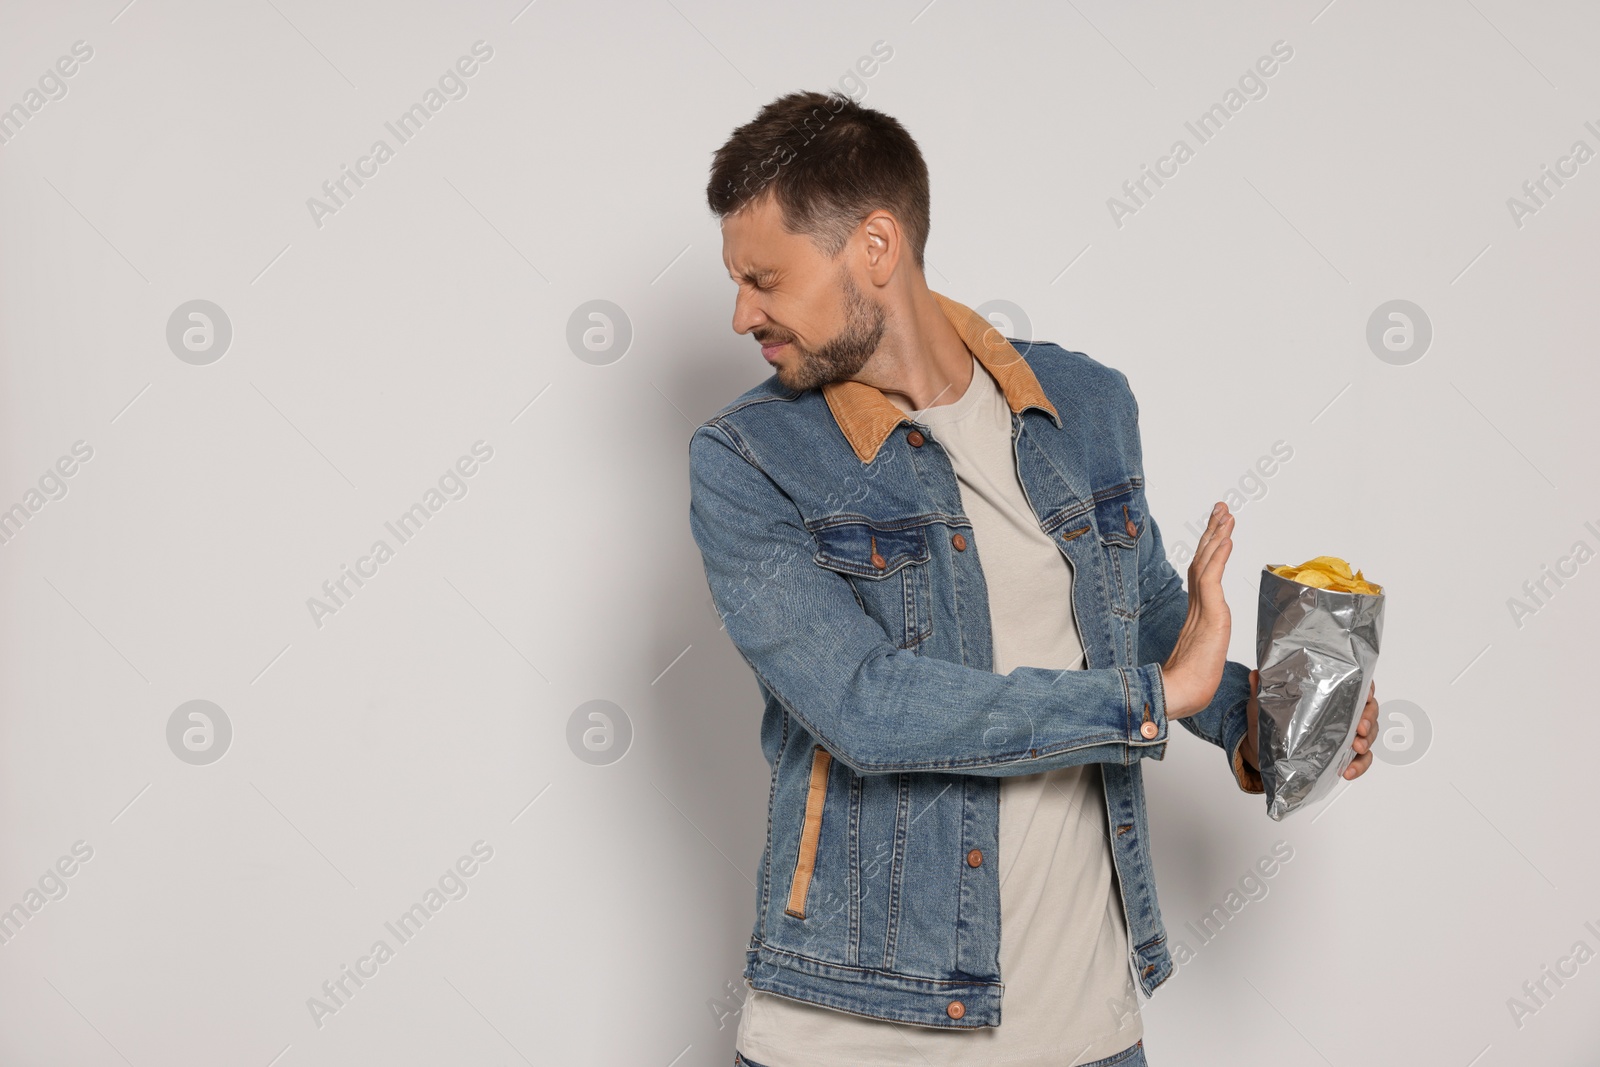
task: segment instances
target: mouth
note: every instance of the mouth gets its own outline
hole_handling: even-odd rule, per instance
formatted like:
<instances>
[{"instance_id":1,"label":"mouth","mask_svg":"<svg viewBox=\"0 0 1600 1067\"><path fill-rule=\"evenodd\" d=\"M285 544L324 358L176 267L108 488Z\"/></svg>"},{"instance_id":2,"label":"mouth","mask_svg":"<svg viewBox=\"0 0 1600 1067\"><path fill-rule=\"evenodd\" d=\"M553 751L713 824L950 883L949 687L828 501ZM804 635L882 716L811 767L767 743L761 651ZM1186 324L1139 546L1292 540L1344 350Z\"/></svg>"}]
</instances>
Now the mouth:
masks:
<instances>
[{"instance_id":1,"label":"mouth","mask_svg":"<svg viewBox=\"0 0 1600 1067\"><path fill-rule=\"evenodd\" d=\"M789 342L778 342L776 343L765 343L761 344L761 351L763 356L769 363L774 362L777 355Z\"/></svg>"}]
</instances>

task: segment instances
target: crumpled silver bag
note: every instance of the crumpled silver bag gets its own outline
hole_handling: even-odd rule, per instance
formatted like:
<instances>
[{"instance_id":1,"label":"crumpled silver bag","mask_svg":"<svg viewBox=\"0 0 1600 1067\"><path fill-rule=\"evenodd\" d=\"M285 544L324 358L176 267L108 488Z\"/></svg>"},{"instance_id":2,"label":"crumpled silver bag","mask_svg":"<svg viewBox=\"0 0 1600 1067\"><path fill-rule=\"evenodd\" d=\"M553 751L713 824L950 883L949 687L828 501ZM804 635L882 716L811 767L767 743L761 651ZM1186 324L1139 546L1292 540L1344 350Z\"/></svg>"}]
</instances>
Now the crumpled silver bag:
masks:
<instances>
[{"instance_id":1,"label":"crumpled silver bag","mask_svg":"<svg viewBox=\"0 0 1600 1067\"><path fill-rule=\"evenodd\" d=\"M1355 756L1352 746L1377 659L1382 631L1384 596L1331 591L1308 586L1262 569L1257 624L1258 701L1258 759L1270 818L1280 821L1294 811L1326 796Z\"/></svg>"}]
</instances>

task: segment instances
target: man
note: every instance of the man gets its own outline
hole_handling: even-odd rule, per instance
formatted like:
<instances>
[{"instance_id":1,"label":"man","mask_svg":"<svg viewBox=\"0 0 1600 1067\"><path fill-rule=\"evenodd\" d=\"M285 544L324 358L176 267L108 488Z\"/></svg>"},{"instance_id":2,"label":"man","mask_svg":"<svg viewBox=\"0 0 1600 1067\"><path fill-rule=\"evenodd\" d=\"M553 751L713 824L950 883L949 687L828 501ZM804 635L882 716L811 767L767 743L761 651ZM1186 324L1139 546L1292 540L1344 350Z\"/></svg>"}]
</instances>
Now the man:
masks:
<instances>
[{"instance_id":1,"label":"man","mask_svg":"<svg viewBox=\"0 0 1600 1067\"><path fill-rule=\"evenodd\" d=\"M923 255L929 224L928 173L915 142L897 121L836 94L794 93L772 102L716 152L707 197L722 226L725 264L739 287L732 328L757 339L774 374L700 425L691 437L691 524L715 603L765 702L760 741L772 769L768 827L745 977L750 987L736 1041L736 1062L758 1067L913 1064L1144 1065L1135 983L1148 995L1173 971L1155 895L1139 761L1163 758L1170 720L1223 749L1240 790L1262 793L1255 754L1254 672L1225 658L1231 623L1221 586L1234 518L1217 503L1188 571L1187 596L1146 507L1136 405L1123 374L1054 344L1009 342L969 308L927 288ZM1368 699L1347 778L1367 770L1378 705Z\"/></svg>"}]
</instances>

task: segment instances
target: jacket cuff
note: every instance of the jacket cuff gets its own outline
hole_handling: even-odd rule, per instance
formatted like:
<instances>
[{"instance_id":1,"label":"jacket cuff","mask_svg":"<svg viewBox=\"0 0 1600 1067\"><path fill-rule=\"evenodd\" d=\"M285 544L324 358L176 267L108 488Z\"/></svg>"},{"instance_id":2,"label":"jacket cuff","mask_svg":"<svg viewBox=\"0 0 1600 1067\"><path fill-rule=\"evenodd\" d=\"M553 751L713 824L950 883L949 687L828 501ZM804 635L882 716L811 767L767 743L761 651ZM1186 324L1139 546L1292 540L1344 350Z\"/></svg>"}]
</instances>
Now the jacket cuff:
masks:
<instances>
[{"instance_id":1,"label":"jacket cuff","mask_svg":"<svg viewBox=\"0 0 1600 1067\"><path fill-rule=\"evenodd\" d=\"M1128 673L1130 703L1129 708L1129 744L1153 748L1149 755L1157 759L1162 758L1168 738L1168 722L1165 706L1165 695L1160 665L1152 663L1144 665Z\"/></svg>"},{"instance_id":2,"label":"jacket cuff","mask_svg":"<svg viewBox=\"0 0 1600 1067\"><path fill-rule=\"evenodd\" d=\"M1242 752L1243 734L1235 746L1232 756L1232 769L1241 790L1247 793L1264 794L1264 786L1259 771L1253 768L1244 760Z\"/></svg>"},{"instance_id":3,"label":"jacket cuff","mask_svg":"<svg viewBox=\"0 0 1600 1067\"><path fill-rule=\"evenodd\" d=\"M1249 698L1248 669L1243 665L1230 662L1225 665L1224 689L1234 698L1222 714L1219 743L1228 756L1230 767L1240 791L1251 794L1263 794L1265 790L1259 769L1251 767L1243 758L1243 744L1248 731L1248 706Z\"/></svg>"}]
</instances>

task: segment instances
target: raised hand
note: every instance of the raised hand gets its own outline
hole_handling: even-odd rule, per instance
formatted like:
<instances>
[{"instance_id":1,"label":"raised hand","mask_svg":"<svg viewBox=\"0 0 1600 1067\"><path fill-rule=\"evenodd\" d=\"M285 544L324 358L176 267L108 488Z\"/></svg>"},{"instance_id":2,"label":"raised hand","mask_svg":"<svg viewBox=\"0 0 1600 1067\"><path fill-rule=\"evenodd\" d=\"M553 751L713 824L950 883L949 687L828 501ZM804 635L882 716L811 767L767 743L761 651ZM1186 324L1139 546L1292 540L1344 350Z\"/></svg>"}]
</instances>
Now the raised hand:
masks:
<instances>
[{"instance_id":1,"label":"raised hand","mask_svg":"<svg viewBox=\"0 0 1600 1067\"><path fill-rule=\"evenodd\" d=\"M1223 502L1216 503L1187 573L1188 613L1169 658L1161 667L1168 719L1179 719L1202 711L1210 702L1221 680L1231 633L1231 615L1222 590L1222 575L1232 547L1231 534L1235 520Z\"/></svg>"}]
</instances>

